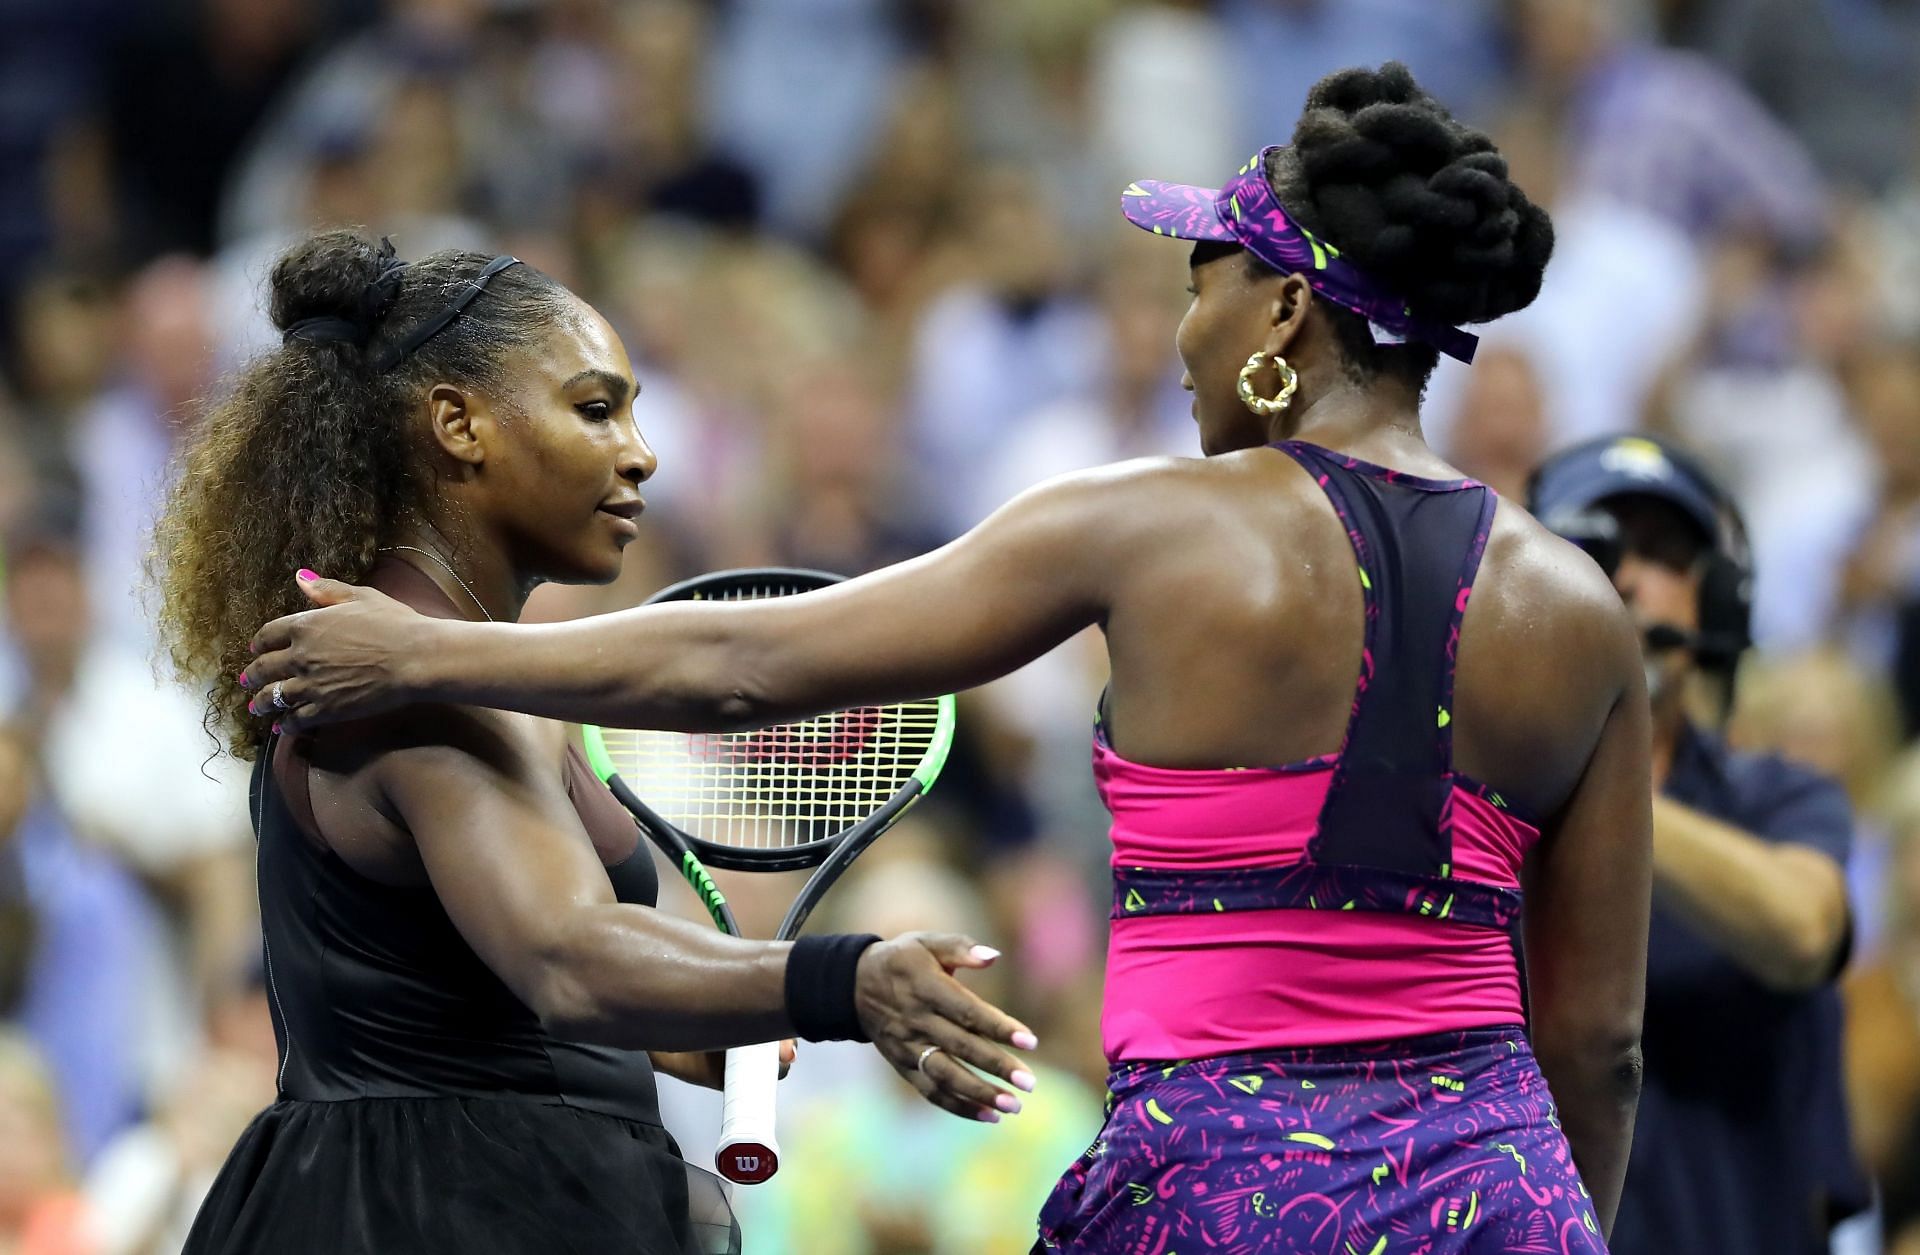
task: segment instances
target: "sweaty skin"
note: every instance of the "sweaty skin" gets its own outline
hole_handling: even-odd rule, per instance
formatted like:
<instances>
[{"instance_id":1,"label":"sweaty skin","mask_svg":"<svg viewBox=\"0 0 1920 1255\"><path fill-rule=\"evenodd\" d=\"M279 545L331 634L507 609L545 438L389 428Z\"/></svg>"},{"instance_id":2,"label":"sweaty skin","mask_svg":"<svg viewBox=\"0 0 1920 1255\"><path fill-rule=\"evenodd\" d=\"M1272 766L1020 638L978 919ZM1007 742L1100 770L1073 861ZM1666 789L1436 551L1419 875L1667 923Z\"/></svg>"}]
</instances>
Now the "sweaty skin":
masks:
<instances>
[{"instance_id":1,"label":"sweaty skin","mask_svg":"<svg viewBox=\"0 0 1920 1255\"><path fill-rule=\"evenodd\" d=\"M1423 477L1460 478L1423 443L1412 388L1348 374L1333 331L1298 277L1252 274L1237 254L1195 258L1195 299L1178 335L1206 459L1147 459L1064 477L1029 491L942 550L815 593L749 604L666 605L570 623L527 627L423 621L376 594L319 579L306 587L322 610L277 620L260 631L250 684L282 683L295 727L421 700L501 707L564 720L691 730L740 729L845 705L903 699L977 685L1012 670L1091 624L1103 628L1111 661L1110 728L1115 750L1135 762L1168 767L1253 766L1311 758L1339 748L1359 668L1363 605L1351 544L1316 484L1268 441L1295 437ZM1592 562L1510 503L1501 504L1462 630L1454 719L1457 766L1547 819L1524 875L1533 1044L1603 1226L1610 1229L1624 1173L1637 1091L1650 890L1649 717L1637 636L1615 590ZM1293 407L1270 420L1255 419L1234 397L1234 379L1253 348L1284 355L1301 379Z\"/></svg>"}]
</instances>

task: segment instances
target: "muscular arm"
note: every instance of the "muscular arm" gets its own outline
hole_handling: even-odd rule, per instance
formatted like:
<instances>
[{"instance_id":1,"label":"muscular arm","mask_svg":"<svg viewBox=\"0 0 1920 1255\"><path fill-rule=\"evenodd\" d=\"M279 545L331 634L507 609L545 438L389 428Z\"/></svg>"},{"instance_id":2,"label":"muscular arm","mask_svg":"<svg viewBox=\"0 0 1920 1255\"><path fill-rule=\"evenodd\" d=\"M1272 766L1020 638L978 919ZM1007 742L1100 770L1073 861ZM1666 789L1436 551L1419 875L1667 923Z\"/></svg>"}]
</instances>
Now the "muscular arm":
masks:
<instances>
[{"instance_id":1,"label":"muscular arm","mask_svg":"<svg viewBox=\"0 0 1920 1255\"><path fill-rule=\"evenodd\" d=\"M789 1035L783 988L787 944L743 941L638 905L620 904L557 776L550 739L532 721L484 712L423 707L391 722L393 741L371 766L375 786L413 837L435 892L461 934L485 963L558 1036L626 1047L674 1051L718 1048Z\"/></svg>"},{"instance_id":2,"label":"muscular arm","mask_svg":"<svg viewBox=\"0 0 1920 1255\"><path fill-rule=\"evenodd\" d=\"M1633 628L1616 602L1611 608L1603 666L1620 678L1618 694L1585 769L1568 802L1545 831L1526 871L1525 941L1535 1050L1554 1096L1566 1134L1605 1231L1611 1233L1627 1165L1641 1074L1639 1046L1644 1005L1651 890L1650 716Z\"/></svg>"},{"instance_id":3,"label":"muscular arm","mask_svg":"<svg viewBox=\"0 0 1920 1255\"><path fill-rule=\"evenodd\" d=\"M1769 842L1663 796L1653 802L1655 887L1663 903L1688 920L1745 970L1770 987L1787 992L1813 989L1833 978L1847 936L1849 915L1844 874L1834 858L1808 844Z\"/></svg>"},{"instance_id":4,"label":"muscular arm","mask_svg":"<svg viewBox=\"0 0 1920 1255\"><path fill-rule=\"evenodd\" d=\"M386 811L408 829L435 892L463 939L555 1036L656 1052L666 1070L701 1083L716 1083L715 1062L680 1054L787 1037L794 1030L784 1002L790 944L741 940L639 905L620 903L560 781L553 729L503 712L421 706L386 722L367 769ZM1031 1039L1026 1029L952 979L954 970L988 963L965 937L912 935L868 947L858 962L855 993L861 1023L879 1050L931 1102L964 1117L993 1111L1001 1092L960 1062L1029 1089L1025 1073L997 1044ZM915 1052L931 1041L956 1061L940 1068L918 1068Z\"/></svg>"},{"instance_id":5,"label":"muscular arm","mask_svg":"<svg viewBox=\"0 0 1920 1255\"><path fill-rule=\"evenodd\" d=\"M963 538L928 555L816 592L750 604L673 604L551 625L482 624L419 619L380 599L331 584L355 601L314 614L277 621L257 637L256 684L285 679L289 729L416 700L488 706L569 721L696 731L733 729L781 721L833 707L909 698L970 687L1011 671L1105 615L1113 563L1131 528L1147 526L1155 508L1154 471L1136 464L1064 478L1022 495Z\"/></svg>"}]
</instances>

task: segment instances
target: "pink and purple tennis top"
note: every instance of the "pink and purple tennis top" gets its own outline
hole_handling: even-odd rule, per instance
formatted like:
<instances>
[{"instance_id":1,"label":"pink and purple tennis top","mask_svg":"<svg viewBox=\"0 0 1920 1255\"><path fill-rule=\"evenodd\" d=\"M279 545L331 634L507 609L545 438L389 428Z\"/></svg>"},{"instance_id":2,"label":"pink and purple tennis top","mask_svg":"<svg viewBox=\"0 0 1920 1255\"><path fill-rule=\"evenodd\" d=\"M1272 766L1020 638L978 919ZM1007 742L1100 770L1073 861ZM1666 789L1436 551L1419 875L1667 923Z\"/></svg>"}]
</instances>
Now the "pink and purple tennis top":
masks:
<instances>
[{"instance_id":1,"label":"pink and purple tennis top","mask_svg":"<svg viewBox=\"0 0 1920 1255\"><path fill-rule=\"evenodd\" d=\"M1524 983L1516 940L1522 864L1540 831L1495 791L1455 770L1452 753L1452 701L1460 629L1498 500L1477 482L1420 479L1299 441L1274 446L1301 465L1333 502L1353 546L1365 603L1365 639L1352 712L1339 750L1319 758L1264 769L1165 769L1124 759L1095 727L1095 781L1112 817L1114 899L1102 1039L1112 1062L1187 1059L1272 1049L1376 1042L1525 1022Z\"/></svg>"}]
</instances>

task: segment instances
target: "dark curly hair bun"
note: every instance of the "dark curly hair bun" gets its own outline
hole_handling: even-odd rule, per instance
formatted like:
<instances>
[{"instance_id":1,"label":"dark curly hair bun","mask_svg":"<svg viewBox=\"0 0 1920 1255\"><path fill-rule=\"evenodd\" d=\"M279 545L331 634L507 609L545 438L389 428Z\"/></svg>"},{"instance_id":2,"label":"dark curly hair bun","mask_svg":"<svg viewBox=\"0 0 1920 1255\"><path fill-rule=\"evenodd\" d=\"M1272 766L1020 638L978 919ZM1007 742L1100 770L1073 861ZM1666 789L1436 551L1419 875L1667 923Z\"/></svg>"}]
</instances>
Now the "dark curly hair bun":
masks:
<instances>
[{"instance_id":1,"label":"dark curly hair bun","mask_svg":"<svg viewBox=\"0 0 1920 1255\"><path fill-rule=\"evenodd\" d=\"M1346 258L1424 317L1450 324L1485 322L1524 307L1538 294L1554 240L1550 219L1509 179L1507 164L1486 135L1453 119L1445 107L1419 87L1406 65L1391 61L1377 70L1349 69L1330 75L1312 87L1289 149L1283 150L1267 173L1282 203L1312 232L1336 246Z\"/></svg>"},{"instance_id":2,"label":"dark curly hair bun","mask_svg":"<svg viewBox=\"0 0 1920 1255\"><path fill-rule=\"evenodd\" d=\"M364 348L396 301L407 265L399 260L390 239L374 241L361 232L339 230L320 233L296 245L278 260L269 279L270 314L276 327L299 338L300 332L322 327L326 333L310 337L317 342L344 341ZM335 328L352 330L347 334L331 334Z\"/></svg>"}]
</instances>

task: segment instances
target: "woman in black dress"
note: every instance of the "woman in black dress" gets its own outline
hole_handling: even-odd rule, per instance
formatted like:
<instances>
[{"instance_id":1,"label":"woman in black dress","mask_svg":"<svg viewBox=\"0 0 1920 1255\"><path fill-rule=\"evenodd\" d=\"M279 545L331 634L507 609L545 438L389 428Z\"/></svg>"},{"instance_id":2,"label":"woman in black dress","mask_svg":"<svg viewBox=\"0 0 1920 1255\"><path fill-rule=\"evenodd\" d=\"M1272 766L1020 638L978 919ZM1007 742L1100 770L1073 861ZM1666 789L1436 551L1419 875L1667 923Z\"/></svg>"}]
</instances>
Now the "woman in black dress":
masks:
<instances>
[{"instance_id":1,"label":"woman in black dress","mask_svg":"<svg viewBox=\"0 0 1920 1255\"><path fill-rule=\"evenodd\" d=\"M178 670L210 687L210 711L236 755L256 761L252 790L269 989L280 1050L279 1098L243 1135L201 1211L189 1252L711 1252L739 1248L718 1181L684 1163L656 1113L654 1070L717 1085L720 1048L789 1036L869 1038L934 1103L988 1121L1018 1100L963 1068L919 1070L914 1061L932 1045L1024 1088L1032 1081L995 1043L1031 1044L1026 1029L963 989L952 971L992 961L992 952L958 937L818 938L791 944L739 940L653 911L657 879L632 822L598 784L559 723L469 708L430 706L284 738L249 717L240 676L257 622L295 608L287 564L350 572L426 615L510 621L540 581L604 582L616 576L655 460L631 420L632 370L619 339L601 316L555 281L516 260L445 251L410 266L359 233L330 231L293 248L272 272L272 312L286 343L247 367L196 429L158 534L163 628Z\"/></svg>"}]
</instances>

